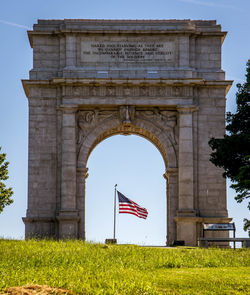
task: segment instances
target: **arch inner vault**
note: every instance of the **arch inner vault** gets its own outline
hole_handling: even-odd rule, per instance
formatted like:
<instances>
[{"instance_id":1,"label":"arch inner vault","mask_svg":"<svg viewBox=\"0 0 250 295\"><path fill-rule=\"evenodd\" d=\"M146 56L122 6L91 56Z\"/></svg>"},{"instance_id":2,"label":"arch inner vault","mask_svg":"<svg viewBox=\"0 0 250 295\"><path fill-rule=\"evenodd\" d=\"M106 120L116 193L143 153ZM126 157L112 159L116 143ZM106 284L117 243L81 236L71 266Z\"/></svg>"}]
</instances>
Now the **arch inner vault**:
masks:
<instances>
[{"instance_id":1,"label":"arch inner vault","mask_svg":"<svg viewBox=\"0 0 250 295\"><path fill-rule=\"evenodd\" d=\"M26 237L48 237L85 239L85 182L88 170L86 166L89 155L96 145L106 138L116 134L136 134L148 139L157 147L163 157L166 169L164 176L167 184L167 245L171 244L176 240L183 240L186 245L196 245L201 232L201 223L229 222L226 204L226 187L221 170L213 166L209 161L210 150L208 144L209 137L223 137L225 122L225 96L232 82L225 80L225 75L221 68L221 45L226 34L215 21L165 20L160 21L106 20L39 20L32 31L28 31L30 43L34 51L34 63L28 80L23 80L23 85L29 101L29 162L28 207L25 222Z\"/></svg>"}]
</instances>

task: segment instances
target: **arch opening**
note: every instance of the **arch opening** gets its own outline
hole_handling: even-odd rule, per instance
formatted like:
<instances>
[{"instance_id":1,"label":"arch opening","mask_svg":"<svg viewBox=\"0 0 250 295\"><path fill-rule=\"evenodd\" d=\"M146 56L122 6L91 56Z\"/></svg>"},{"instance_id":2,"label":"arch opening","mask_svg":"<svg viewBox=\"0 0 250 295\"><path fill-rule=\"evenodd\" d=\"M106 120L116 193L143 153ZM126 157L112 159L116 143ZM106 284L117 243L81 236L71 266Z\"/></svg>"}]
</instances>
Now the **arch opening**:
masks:
<instances>
[{"instance_id":1,"label":"arch opening","mask_svg":"<svg viewBox=\"0 0 250 295\"><path fill-rule=\"evenodd\" d=\"M165 160L152 143L141 136L132 135L127 137L115 134L110 135L106 132L98 141L91 150L91 154L88 160L88 166L90 174L86 182L86 239L98 242L102 242L107 238L113 238L113 219L114 197L114 185L118 183L118 189L126 196L146 208L150 212L146 220L140 219L133 215L127 214L120 214L117 218L117 235L118 243L133 243L145 245L165 245L166 241L166 217L167 213L166 196L166 181L162 176L165 171Z\"/></svg>"},{"instance_id":2,"label":"arch opening","mask_svg":"<svg viewBox=\"0 0 250 295\"><path fill-rule=\"evenodd\" d=\"M176 147L169 139L168 133L163 129L160 128L148 121L139 119L135 122L135 126L134 124L125 125L127 124L117 124L116 120L111 120L106 122L102 125L96 125L89 135L85 138L80 147L78 155L78 167L86 166L88 159L92 151L98 144L104 140L114 135L122 134L125 135L130 135L132 134L140 136L146 139L152 143L160 152L164 161L166 171L170 167L177 167L177 162Z\"/></svg>"},{"instance_id":3,"label":"arch opening","mask_svg":"<svg viewBox=\"0 0 250 295\"><path fill-rule=\"evenodd\" d=\"M127 136L132 135L136 135L145 139L152 143L159 151L161 153L163 160L165 164L165 169L167 169L168 165L168 161L166 153L163 146L156 136L147 131L142 132L144 131L134 128L133 127L132 131L127 131L123 126L119 126L121 127L105 132L98 137L97 138L90 149L87 158L87 162L91 153L98 144L107 139L113 136L118 135L122 135Z\"/></svg>"}]
</instances>

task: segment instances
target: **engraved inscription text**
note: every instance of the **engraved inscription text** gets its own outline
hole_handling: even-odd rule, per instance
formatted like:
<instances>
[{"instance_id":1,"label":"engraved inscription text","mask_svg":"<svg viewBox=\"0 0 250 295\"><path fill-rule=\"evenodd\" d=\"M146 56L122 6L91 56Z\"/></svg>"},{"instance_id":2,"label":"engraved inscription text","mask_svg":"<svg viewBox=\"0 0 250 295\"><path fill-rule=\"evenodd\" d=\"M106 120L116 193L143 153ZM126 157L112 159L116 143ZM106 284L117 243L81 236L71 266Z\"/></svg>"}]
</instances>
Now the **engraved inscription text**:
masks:
<instances>
[{"instance_id":1,"label":"engraved inscription text","mask_svg":"<svg viewBox=\"0 0 250 295\"><path fill-rule=\"evenodd\" d=\"M124 62L165 62L173 62L175 58L175 42L171 41L160 41L154 42L150 41L146 42L130 41L129 42L123 41L101 41L103 42L85 40L81 44L81 62L105 62L109 63Z\"/></svg>"}]
</instances>

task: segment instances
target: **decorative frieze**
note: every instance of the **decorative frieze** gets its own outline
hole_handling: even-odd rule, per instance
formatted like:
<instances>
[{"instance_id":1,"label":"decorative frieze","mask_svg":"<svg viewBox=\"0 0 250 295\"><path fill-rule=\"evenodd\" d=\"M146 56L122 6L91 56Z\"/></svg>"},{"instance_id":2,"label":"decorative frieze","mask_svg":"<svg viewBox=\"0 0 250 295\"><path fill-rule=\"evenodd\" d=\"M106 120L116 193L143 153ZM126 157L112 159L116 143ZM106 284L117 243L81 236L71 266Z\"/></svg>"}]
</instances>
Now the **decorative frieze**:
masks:
<instances>
[{"instance_id":1,"label":"decorative frieze","mask_svg":"<svg viewBox=\"0 0 250 295\"><path fill-rule=\"evenodd\" d=\"M104 98L111 97L167 97L191 97L193 94L192 88L187 86L186 87L182 86L178 86L156 85L129 85L131 86L125 85L118 85L114 84L110 85L103 85L96 83L94 84L85 84L81 86L69 86L64 88L63 95L65 97L87 97L85 98L94 97L106 97Z\"/></svg>"}]
</instances>

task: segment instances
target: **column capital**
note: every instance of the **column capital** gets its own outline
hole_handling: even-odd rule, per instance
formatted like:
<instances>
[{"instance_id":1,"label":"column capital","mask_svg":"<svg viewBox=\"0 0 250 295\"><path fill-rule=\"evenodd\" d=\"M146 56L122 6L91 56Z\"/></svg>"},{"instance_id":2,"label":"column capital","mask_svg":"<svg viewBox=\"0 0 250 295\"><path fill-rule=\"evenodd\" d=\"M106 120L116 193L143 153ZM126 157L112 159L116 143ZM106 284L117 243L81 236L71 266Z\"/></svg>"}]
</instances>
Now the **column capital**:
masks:
<instances>
[{"instance_id":1,"label":"column capital","mask_svg":"<svg viewBox=\"0 0 250 295\"><path fill-rule=\"evenodd\" d=\"M198 111L199 107L195 105L179 105L178 107L177 105L177 110L180 114L184 114L191 113L197 111Z\"/></svg>"},{"instance_id":2,"label":"column capital","mask_svg":"<svg viewBox=\"0 0 250 295\"><path fill-rule=\"evenodd\" d=\"M78 106L77 105L69 104L64 104L62 105L61 105L57 108L60 110L64 112L65 113L74 113L78 110Z\"/></svg>"},{"instance_id":3,"label":"column capital","mask_svg":"<svg viewBox=\"0 0 250 295\"><path fill-rule=\"evenodd\" d=\"M163 175L163 176L167 181L169 177L171 175L178 175L178 168L176 167L169 167L169 169L168 167L166 171Z\"/></svg>"},{"instance_id":4,"label":"column capital","mask_svg":"<svg viewBox=\"0 0 250 295\"><path fill-rule=\"evenodd\" d=\"M77 173L81 175L82 177L86 179L87 178L89 174L88 173L88 168L81 167L77 167Z\"/></svg>"}]
</instances>

